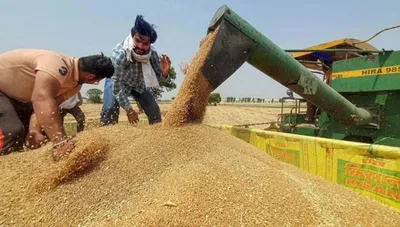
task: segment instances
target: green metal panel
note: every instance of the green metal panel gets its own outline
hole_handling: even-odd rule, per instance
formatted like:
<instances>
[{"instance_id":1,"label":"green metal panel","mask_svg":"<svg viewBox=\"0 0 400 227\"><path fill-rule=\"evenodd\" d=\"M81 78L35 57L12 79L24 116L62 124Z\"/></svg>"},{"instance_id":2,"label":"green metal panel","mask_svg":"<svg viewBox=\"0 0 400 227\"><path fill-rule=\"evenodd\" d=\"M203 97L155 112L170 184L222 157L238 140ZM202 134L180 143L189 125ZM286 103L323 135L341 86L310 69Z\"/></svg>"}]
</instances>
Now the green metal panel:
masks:
<instances>
[{"instance_id":1,"label":"green metal panel","mask_svg":"<svg viewBox=\"0 0 400 227\"><path fill-rule=\"evenodd\" d=\"M385 105L387 100L388 94L389 93L378 93L376 96L375 103L381 105Z\"/></svg>"},{"instance_id":2,"label":"green metal panel","mask_svg":"<svg viewBox=\"0 0 400 227\"><path fill-rule=\"evenodd\" d=\"M346 98L360 106L372 106L377 104L382 106L382 110L383 112L381 122L379 128L374 128L362 126L345 126L341 124L334 119L328 116L325 112L321 114L319 121L319 136L328 138L339 139L344 139L349 136L368 137L376 144L381 144L393 146L400 146L400 95L400 91L389 91L387 92L354 93L346 95Z\"/></svg>"},{"instance_id":3,"label":"green metal panel","mask_svg":"<svg viewBox=\"0 0 400 227\"><path fill-rule=\"evenodd\" d=\"M335 78L335 74L343 75L343 78L333 79L331 83L332 88L333 88L339 92L351 92L372 91L395 90L400 90L400 51L395 51L393 52L385 52L387 53L368 57L362 57L338 61L333 63L332 72ZM345 73L351 76L349 77L344 77Z\"/></svg>"},{"instance_id":4,"label":"green metal panel","mask_svg":"<svg viewBox=\"0 0 400 227\"><path fill-rule=\"evenodd\" d=\"M311 128L307 128L299 126L297 127L295 127L293 133L295 134L307 136L316 136L317 134L318 133L314 130L316 129Z\"/></svg>"},{"instance_id":5,"label":"green metal panel","mask_svg":"<svg viewBox=\"0 0 400 227\"><path fill-rule=\"evenodd\" d=\"M389 76L369 76L362 78L354 78L340 79L332 80L331 84L332 88L333 88L339 92L360 92L373 91L396 90L400 90L400 75L391 75Z\"/></svg>"},{"instance_id":6,"label":"green metal panel","mask_svg":"<svg viewBox=\"0 0 400 227\"><path fill-rule=\"evenodd\" d=\"M286 124L290 125L291 124L299 124L308 123L307 117L309 117L305 114L294 114L286 113L282 115L283 123Z\"/></svg>"},{"instance_id":7,"label":"green metal panel","mask_svg":"<svg viewBox=\"0 0 400 227\"><path fill-rule=\"evenodd\" d=\"M394 92L389 92L387 93L388 95L385 103L383 121L381 128L376 134L377 137L385 137L400 138L400 91L392 91Z\"/></svg>"},{"instance_id":8,"label":"green metal panel","mask_svg":"<svg viewBox=\"0 0 400 227\"><path fill-rule=\"evenodd\" d=\"M377 128L368 127L362 126L345 126L337 121L333 118L329 116L326 112L323 112L320 117L318 124L319 128L320 128L319 135L323 137L337 139L343 139L348 136L360 136L369 137L373 136L376 132ZM370 93L360 94L362 93L353 93L351 94L346 94L346 98L348 98L351 102L355 103L359 106L375 106L376 94Z\"/></svg>"},{"instance_id":9,"label":"green metal panel","mask_svg":"<svg viewBox=\"0 0 400 227\"><path fill-rule=\"evenodd\" d=\"M400 139L396 138L388 137L377 137L374 143L375 144L384 145L389 146L400 147Z\"/></svg>"},{"instance_id":10,"label":"green metal panel","mask_svg":"<svg viewBox=\"0 0 400 227\"><path fill-rule=\"evenodd\" d=\"M332 72L334 73L346 71L357 70L361 70L370 68L374 68L392 66L396 66L400 65L400 51L394 51L390 52L380 53L379 55L375 55L368 57L367 56L363 57L353 58L344 60L336 61L333 63L333 67Z\"/></svg>"}]
</instances>

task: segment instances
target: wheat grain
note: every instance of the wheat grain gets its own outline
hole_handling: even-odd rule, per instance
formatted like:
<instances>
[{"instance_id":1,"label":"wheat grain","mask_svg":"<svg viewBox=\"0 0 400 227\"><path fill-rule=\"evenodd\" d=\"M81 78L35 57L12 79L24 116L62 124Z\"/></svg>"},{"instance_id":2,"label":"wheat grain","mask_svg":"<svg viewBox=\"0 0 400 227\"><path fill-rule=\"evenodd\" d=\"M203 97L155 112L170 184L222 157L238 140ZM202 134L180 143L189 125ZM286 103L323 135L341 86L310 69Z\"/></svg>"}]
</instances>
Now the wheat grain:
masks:
<instances>
[{"instance_id":1,"label":"wheat grain","mask_svg":"<svg viewBox=\"0 0 400 227\"><path fill-rule=\"evenodd\" d=\"M245 225L250 226L282 226L327 225L400 226L400 213L381 204L287 164L280 162L254 147L219 130L202 125L192 125L168 128L156 126L139 128L119 125L95 129L81 133L76 139L81 142L77 149L82 149L86 141L97 138L108 138L107 156L90 171L82 173L66 182L60 182L50 189L39 192L32 190L31 185L36 185L49 172L53 162L47 149L42 148L35 152L19 153L1 157L0 166L0 218L6 226L31 226L194 226L202 225L231 226Z\"/></svg>"}]
</instances>

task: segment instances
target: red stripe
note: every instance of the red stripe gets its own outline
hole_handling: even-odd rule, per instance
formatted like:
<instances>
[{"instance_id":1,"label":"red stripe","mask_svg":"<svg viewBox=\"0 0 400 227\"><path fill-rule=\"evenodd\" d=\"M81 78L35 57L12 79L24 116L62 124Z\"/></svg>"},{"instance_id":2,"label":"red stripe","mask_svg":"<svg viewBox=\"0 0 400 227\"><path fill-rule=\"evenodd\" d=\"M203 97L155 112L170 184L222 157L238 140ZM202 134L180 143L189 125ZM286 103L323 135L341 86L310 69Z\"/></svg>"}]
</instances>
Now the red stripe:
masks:
<instances>
[{"instance_id":1,"label":"red stripe","mask_svg":"<svg viewBox=\"0 0 400 227\"><path fill-rule=\"evenodd\" d=\"M4 135L1 129L0 130L0 152L2 150L4 143Z\"/></svg>"}]
</instances>

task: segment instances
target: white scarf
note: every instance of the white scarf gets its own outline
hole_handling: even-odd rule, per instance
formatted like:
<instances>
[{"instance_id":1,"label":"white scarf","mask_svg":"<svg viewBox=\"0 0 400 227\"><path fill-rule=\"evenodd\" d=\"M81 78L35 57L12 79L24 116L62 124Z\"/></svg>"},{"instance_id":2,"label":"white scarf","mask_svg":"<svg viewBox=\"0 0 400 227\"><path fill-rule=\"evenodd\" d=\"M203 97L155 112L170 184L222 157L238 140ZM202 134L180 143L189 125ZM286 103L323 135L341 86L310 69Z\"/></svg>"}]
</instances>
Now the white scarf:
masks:
<instances>
[{"instance_id":1,"label":"white scarf","mask_svg":"<svg viewBox=\"0 0 400 227\"><path fill-rule=\"evenodd\" d=\"M134 47L134 42L132 37L130 33L127 38L125 40L123 44L123 47L125 51L127 59L132 62L132 56L134 57L136 61L141 62L143 75L145 82L145 84L147 88L152 87L159 87L159 84L154 70L151 65L150 60L151 55L152 51L150 50L148 54L143 55L139 55L137 54L133 51Z\"/></svg>"}]
</instances>

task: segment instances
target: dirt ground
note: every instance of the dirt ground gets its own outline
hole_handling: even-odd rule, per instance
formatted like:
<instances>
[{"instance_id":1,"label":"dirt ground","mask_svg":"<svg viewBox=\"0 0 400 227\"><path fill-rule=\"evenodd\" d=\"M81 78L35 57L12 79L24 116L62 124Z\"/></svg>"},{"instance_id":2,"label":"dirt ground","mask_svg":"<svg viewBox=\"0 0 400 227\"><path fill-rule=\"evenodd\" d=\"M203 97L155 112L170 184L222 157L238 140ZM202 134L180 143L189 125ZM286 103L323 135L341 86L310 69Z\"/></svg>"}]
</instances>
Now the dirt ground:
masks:
<instances>
[{"instance_id":1,"label":"dirt ground","mask_svg":"<svg viewBox=\"0 0 400 227\"><path fill-rule=\"evenodd\" d=\"M272 122L276 122L281 111L280 104L276 103L272 104L268 103L269 104L222 104L215 106L208 106L203 123L206 124L218 124L233 125L252 124ZM97 122L99 121L102 104L83 104L81 107L86 117L87 121L92 121ZM159 105L162 113L166 113L171 105L170 103L160 103ZM120 121L127 121L125 111L121 109L120 112ZM268 127L268 124L261 124L250 127L263 128ZM70 115L66 115L66 122L70 121L74 121L74 118ZM146 114L142 113L138 116L142 119L147 120ZM289 107L284 109L285 112L290 111ZM137 107L133 105L135 111L139 111ZM291 104L287 104L284 106L288 106Z\"/></svg>"}]
</instances>

